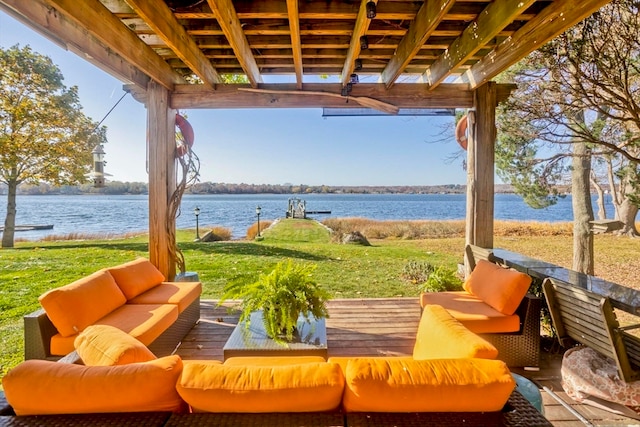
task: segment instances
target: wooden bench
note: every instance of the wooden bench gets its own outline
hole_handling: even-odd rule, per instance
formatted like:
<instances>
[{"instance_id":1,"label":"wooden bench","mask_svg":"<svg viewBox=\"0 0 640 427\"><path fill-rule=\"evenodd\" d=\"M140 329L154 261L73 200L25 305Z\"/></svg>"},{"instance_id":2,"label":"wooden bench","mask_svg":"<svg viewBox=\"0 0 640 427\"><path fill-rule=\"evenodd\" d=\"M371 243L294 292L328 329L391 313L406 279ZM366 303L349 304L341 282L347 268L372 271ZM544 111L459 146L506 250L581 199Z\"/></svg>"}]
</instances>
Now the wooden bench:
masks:
<instances>
[{"instance_id":1,"label":"wooden bench","mask_svg":"<svg viewBox=\"0 0 640 427\"><path fill-rule=\"evenodd\" d=\"M555 279L548 278L543 281L543 290L549 309L553 325L560 343L563 347L568 348L577 342L591 348L615 361L621 378L627 382L640 379L640 339L627 331L639 328L640 324L622 327L620 325L609 298Z\"/></svg>"}]
</instances>

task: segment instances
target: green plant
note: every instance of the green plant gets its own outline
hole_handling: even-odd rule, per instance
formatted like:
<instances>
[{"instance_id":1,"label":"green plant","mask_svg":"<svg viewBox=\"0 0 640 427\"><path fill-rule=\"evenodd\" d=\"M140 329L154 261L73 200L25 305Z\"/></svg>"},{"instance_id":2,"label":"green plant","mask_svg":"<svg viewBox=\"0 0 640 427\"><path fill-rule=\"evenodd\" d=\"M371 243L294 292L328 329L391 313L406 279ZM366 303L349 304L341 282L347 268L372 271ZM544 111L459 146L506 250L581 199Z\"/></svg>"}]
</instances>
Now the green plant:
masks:
<instances>
[{"instance_id":1,"label":"green plant","mask_svg":"<svg viewBox=\"0 0 640 427\"><path fill-rule=\"evenodd\" d=\"M462 280L457 276L456 272L444 266L439 266L432 271L425 282L420 286L420 290L423 292L457 291L462 289Z\"/></svg>"},{"instance_id":2,"label":"green plant","mask_svg":"<svg viewBox=\"0 0 640 427\"><path fill-rule=\"evenodd\" d=\"M301 314L308 320L312 316L316 319L329 316L325 303L329 298L328 292L321 288L311 276L317 265L309 264L298 264L289 259L278 263L269 274L261 274L256 282L247 285L236 282L231 282L227 285L221 302L230 299L241 299L240 306L240 321L245 321L248 328L251 313L258 310L262 310L265 329L268 336L277 341L292 341Z\"/></svg>"},{"instance_id":3,"label":"green plant","mask_svg":"<svg viewBox=\"0 0 640 427\"><path fill-rule=\"evenodd\" d=\"M434 265L428 262L418 261L409 261L403 268L401 275L402 278L413 284L422 284L427 281L429 276L436 268Z\"/></svg>"}]
</instances>

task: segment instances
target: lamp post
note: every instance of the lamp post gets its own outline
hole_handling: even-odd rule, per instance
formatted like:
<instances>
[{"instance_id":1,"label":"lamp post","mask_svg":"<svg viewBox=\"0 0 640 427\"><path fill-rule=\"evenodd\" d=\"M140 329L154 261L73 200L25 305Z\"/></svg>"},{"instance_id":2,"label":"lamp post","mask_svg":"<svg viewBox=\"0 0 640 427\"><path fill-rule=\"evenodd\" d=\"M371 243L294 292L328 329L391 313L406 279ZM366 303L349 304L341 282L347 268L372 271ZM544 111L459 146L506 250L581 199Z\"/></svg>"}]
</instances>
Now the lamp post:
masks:
<instances>
[{"instance_id":1,"label":"lamp post","mask_svg":"<svg viewBox=\"0 0 640 427\"><path fill-rule=\"evenodd\" d=\"M194 212L196 220L196 239L194 240L198 241L200 240L199 231L199 219L200 209L199 207L195 207Z\"/></svg>"},{"instance_id":2,"label":"lamp post","mask_svg":"<svg viewBox=\"0 0 640 427\"><path fill-rule=\"evenodd\" d=\"M259 206L256 207L257 223L257 229L258 227L257 237L260 237L260 221L261 207Z\"/></svg>"}]
</instances>

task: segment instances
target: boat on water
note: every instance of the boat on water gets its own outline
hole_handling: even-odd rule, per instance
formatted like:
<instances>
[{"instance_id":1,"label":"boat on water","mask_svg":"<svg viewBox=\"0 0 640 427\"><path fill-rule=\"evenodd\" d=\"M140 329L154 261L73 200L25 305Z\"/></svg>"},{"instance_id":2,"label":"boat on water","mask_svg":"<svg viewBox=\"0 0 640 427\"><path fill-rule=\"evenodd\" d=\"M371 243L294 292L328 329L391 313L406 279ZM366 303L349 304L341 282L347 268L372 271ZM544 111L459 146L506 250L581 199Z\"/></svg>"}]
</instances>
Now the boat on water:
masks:
<instances>
[{"instance_id":1,"label":"boat on water","mask_svg":"<svg viewBox=\"0 0 640 427\"><path fill-rule=\"evenodd\" d=\"M14 227L14 231L18 232L19 231L25 231L42 230L46 230L53 229L54 225L48 224L44 224L46 225L17 225ZM0 232L4 231L4 226L0 226Z\"/></svg>"}]
</instances>

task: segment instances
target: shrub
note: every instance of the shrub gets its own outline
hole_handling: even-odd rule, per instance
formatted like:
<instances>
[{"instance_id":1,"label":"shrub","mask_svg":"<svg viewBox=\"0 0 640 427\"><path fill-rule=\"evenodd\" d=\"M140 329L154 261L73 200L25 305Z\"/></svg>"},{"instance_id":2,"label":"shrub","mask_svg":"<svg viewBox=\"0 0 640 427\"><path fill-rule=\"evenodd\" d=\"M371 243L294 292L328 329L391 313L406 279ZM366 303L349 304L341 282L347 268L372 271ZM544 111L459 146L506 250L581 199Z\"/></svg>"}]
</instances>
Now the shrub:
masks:
<instances>
[{"instance_id":1,"label":"shrub","mask_svg":"<svg viewBox=\"0 0 640 427\"><path fill-rule=\"evenodd\" d=\"M253 224L247 229L246 236L247 239L252 240L256 237L258 233L258 229L257 222ZM272 221L268 220L261 220L260 223L260 231L261 235L272 223Z\"/></svg>"},{"instance_id":2,"label":"shrub","mask_svg":"<svg viewBox=\"0 0 640 427\"><path fill-rule=\"evenodd\" d=\"M439 266L432 271L425 282L419 286L420 292L432 292L455 291L462 290L462 280L457 275L455 271L443 266Z\"/></svg>"},{"instance_id":3,"label":"shrub","mask_svg":"<svg viewBox=\"0 0 640 427\"><path fill-rule=\"evenodd\" d=\"M430 275L435 269L435 266L427 262L415 261L410 261L405 265L401 274L402 278L410 283L419 285L425 283Z\"/></svg>"}]
</instances>

